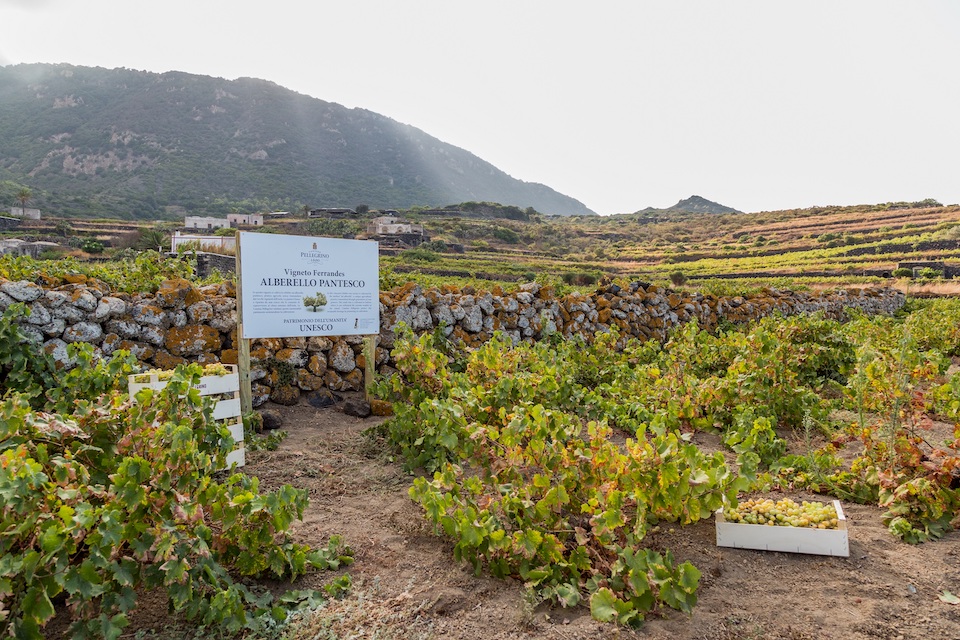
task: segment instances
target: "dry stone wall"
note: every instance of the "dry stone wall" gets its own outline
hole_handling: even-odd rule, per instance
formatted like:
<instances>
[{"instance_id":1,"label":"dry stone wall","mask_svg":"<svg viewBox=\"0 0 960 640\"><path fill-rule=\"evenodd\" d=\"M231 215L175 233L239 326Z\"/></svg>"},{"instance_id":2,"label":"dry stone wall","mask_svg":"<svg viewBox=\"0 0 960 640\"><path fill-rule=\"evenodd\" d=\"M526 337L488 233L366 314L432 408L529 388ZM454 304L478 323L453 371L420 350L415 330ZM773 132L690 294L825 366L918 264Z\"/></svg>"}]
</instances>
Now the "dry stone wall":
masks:
<instances>
[{"instance_id":1,"label":"dry stone wall","mask_svg":"<svg viewBox=\"0 0 960 640\"><path fill-rule=\"evenodd\" d=\"M616 327L626 337L663 340L673 326L695 320L710 330L723 320L742 324L776 312L788 315L821 311L831 318L841 318L847 309L856 308L870 314L890 314L904 305L904 294L892 288L855 289L816 294L769 289L760 294L746 297L723 297L676 291L636 282L625 288L608 284L589 294L556 295L552 289L530 282L507 294L497 287L490 291L450 287L424 289L412 283L381 294L381 330L375 355L378 371L392 372L390 353L394 340L394 327L403 322L419 333L442 327L446 335L469 346L478 346L500 330L516 342L537 340L552 333L587 336ZM236 291L231 283L198 287L183 279L165 281L154 295L113 293L105 283L80 276L69 282L49 282L42 286L29 281L0 281L0 312L15 303L23 303L29 311L19 322L23 332L65 366L69 366L67 343L88 342L106 356L122 349L132 352L146 367L168 369L185 362L237 362ZM324 389L335 391L362 389L364 364L361 336L260 339L251 343L253 402L258 406L269 400L283 404L295 404L303 393Z\"/></svg>"}]
</instances>

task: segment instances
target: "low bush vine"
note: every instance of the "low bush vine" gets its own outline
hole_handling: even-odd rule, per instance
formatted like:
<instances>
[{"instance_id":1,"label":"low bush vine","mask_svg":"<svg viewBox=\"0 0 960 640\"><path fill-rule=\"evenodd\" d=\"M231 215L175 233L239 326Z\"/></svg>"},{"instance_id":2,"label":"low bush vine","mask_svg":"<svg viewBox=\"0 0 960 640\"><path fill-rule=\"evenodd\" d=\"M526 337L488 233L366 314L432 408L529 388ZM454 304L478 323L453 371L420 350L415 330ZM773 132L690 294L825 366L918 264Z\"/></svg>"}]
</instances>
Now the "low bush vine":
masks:
<instances>
[{"instance_id":1,"label":"low bush vine","mask_svg":"<svg viewBox=\"0 0 960 640\"><path fill-rule=\"evenodd\" d=\"M265 615L279 620L285 616L283 607L271 605L272 598L255 595L232 576L294 578L310 570L334 568L351 562L349 549L337 538L325 549L313 550L292 540L287 529L302 515L308 500L304 491L287 486L261 495L257 479L237 472L216 476L233 444L228 431L212 419L212 404L193 388L202 373L199 364L179 368L162 391L139 391L135 402L124 393L127 374L135 371L133 357L121 352L109 361L95 360L88 346L69 353L80 365L66 373L48 370L42 376L6 374L0 406L0 634L24 638L43 638L43 628L61 608L70 612L73 637L118 638L137 602L138 589L163 588L168 592L171 609L198 623L236 631ZM38 364L46 361L28 341L22 339L16 348ZM11 312L0 318L0 340L13 333ZM40 389L46 375L57 385Z\"/></svg>"},{"instance_id":2,"label":"low bush vine","mask_svg":"<svg viewBox=\"0 0 960 640\"><path fill-rule=\"evenodd\" d=\"M876 504L887 509L882 518L892 534L908 543L917 543L939 538L956 527L960 513L960 378L956 373L941 383L950 360L945 356L956 351L957 324L960 320L960 301L913 302L904 318L858 318L842 329L858 342L855 363L844 388L844 405L858 417L829 444L805 458L781 462L780 479L790 485L828 492L847 500ZM953 434L938 443L930 437L934 417L954 423ZM836 454L850 442L856 442L862 449L847 467Z\"/></svg>"},{"instance_id":3,"label":"low bush vine","mask_svg":"<svg viewBox=\"0 0 960 640\"><path fill-rule=\"evenodd\" d=\"M432 480L417 478L410 492L432 522L455 540L455 558L471 563L478 573L486 566L494 576L517 576L544 597L572 607L588 596L595 616L634 625L647 613L665 605L686 611L695 604L699 572L689 563L677 564L669 553L662 555L640 547L650 527L660 521L691 523L706 517L748 486L728 469L720 453L708 456L662 425L637 425L635 437L618 446L607 423L584 418L606 411L608 399L577 384L572 374L579 346L526 345L511 350L501 340L484 345L451 366L447 350L436 346L437 335L405 336L394 352L405 381L395 377L381 386L381 392L394 398L396 415L386 426L390 438L401 447L410 465L437 469ZM611 346L603 340L594 354Z\"/></svg>"}]
</instances>

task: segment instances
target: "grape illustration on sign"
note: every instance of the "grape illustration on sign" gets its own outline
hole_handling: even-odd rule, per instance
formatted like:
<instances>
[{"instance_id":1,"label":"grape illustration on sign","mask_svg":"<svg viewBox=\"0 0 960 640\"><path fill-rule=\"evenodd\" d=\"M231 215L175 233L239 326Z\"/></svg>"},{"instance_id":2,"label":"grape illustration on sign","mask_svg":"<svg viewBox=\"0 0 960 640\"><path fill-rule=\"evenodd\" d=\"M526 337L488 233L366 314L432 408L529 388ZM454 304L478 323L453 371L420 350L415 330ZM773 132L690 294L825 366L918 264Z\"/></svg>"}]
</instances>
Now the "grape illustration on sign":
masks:
<instances>
[{"instance_id":1,"label":"grape illustration on sign","mask_svg":"<svg viewBox=\"0 0 960 640\"><path fill-rule=\"evenodd\" d=\"M377 242L242 232L239 239L241 299L243 322L243 338L318 336L371 335L379 333L379 255Z\"/></svg>"}]
</instances>

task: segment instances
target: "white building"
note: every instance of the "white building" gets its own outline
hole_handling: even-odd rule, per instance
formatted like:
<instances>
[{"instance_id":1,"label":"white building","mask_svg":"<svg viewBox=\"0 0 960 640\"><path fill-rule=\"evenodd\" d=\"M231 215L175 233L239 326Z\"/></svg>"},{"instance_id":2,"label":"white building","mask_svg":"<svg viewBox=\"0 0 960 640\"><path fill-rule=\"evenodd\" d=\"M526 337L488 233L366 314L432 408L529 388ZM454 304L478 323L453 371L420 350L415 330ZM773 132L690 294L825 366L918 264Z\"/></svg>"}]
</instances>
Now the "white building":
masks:
<instances>
[{"instance_id":1,"label":"white building","mask_svg":"<svg viewBox=\"0 0 960 640\"><path fill-rule=\"evenodd\" d=\"M262 226L264 218L263 214L228 214L227 219L231 227L237 227L241 225L252 226Z\"/></svg>"},{"instance_id":2,"label":"white building","mask_svg":"<svg viewBox=\"0 0 960 640\"><path fill-rule=\"evenodd\" d=\"M37 220L41 219L41 210L34 208L18 207L14 206L9 209L10 214L13 216L25 219L30 219Z\"/></svg>"},{"instance_id":3,"label":"white building","mask_svg":"<svg viewBox=\"0 0 960 640\"><path fill-rule=\"evenodd\" d=\"M188 229L209 229L226 228L230 226L230 220L222 218L195 216L186 216L184 226Z\"/></svg>"},{"instance_id":4,"label":"white building","mask_svg":"<svg viewBox=\"0 0 960 640\"><path fill-rule=\"evenodd\" d=\"M366 227L367 233L377 235L406 234L424 234L423 225L415 224L399 220L396 216L382 216L372 220Z\"/></svg>"}]
</instances>

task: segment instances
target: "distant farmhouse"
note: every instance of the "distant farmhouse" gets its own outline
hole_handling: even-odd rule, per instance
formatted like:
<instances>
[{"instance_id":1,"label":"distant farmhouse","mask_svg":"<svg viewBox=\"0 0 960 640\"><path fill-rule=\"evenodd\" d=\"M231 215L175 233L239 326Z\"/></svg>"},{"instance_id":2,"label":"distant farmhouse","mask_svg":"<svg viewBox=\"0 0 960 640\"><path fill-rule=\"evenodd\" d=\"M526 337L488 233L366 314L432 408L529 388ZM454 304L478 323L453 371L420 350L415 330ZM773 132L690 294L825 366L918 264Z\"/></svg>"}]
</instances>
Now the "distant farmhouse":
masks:
<instances>
[{"instance_id":1,"label":"distant farmhouse","mask_svg":"<svg viewBox=\"0 0 960 640\"><path fill-rule=\"evenodd\" d=\"M10 215L19 218L37 220L41 219L41 213L40 209L34 208L18 207L14 206L9 208Z\"/></svg>"},{"instance_id":2,"label":"distant farmhouse","mask_svg":"<svg viewBox=\"0 0 960 640\"><path fill-rule=\"evenodd\" d=\"M400 219L394 215L385 215L373 219L367 224L366 231L369 238L378 241L382 246L404 248L415 247L429 240L429 236L425 233L423 225L415 224Z\"/></svg>"},{"instance_id":3,"label":"distant farmhouse","mask_svg":"<svg viewBox=\"0 0 960 640\"><path fill-rule=\"evenodd\" d=\"M225 218L194 216L186 216L184 223L185 228L190 229L211 229L226 228L230 226L230 221Z\"/></svg>"},{"instance_id":4,"label":"distant farmhouse","mask_svg":"<svg viewBox=\"0 0 960 640\"><path fill-rule=\"evenodd\" d=\"M250 226L263 226L264 217L263 214L230 214L226 217L229 222L229 226L235 228L241 225Z\"/></svg>"},{"instance_id":5,"label":"distant farmhouse","mask_svg":"<svg viewBox=\"0 0 960 640\"><path fill-rule=\"evenodd\" d=\"M198 229L209 230L221 228L236 228L241 225L246 226L262 226L264 221L264 214L229 214L226 218L195 216L186 216L184 220L184 227L187 229Z\"/></svg>"}]
</instances>

